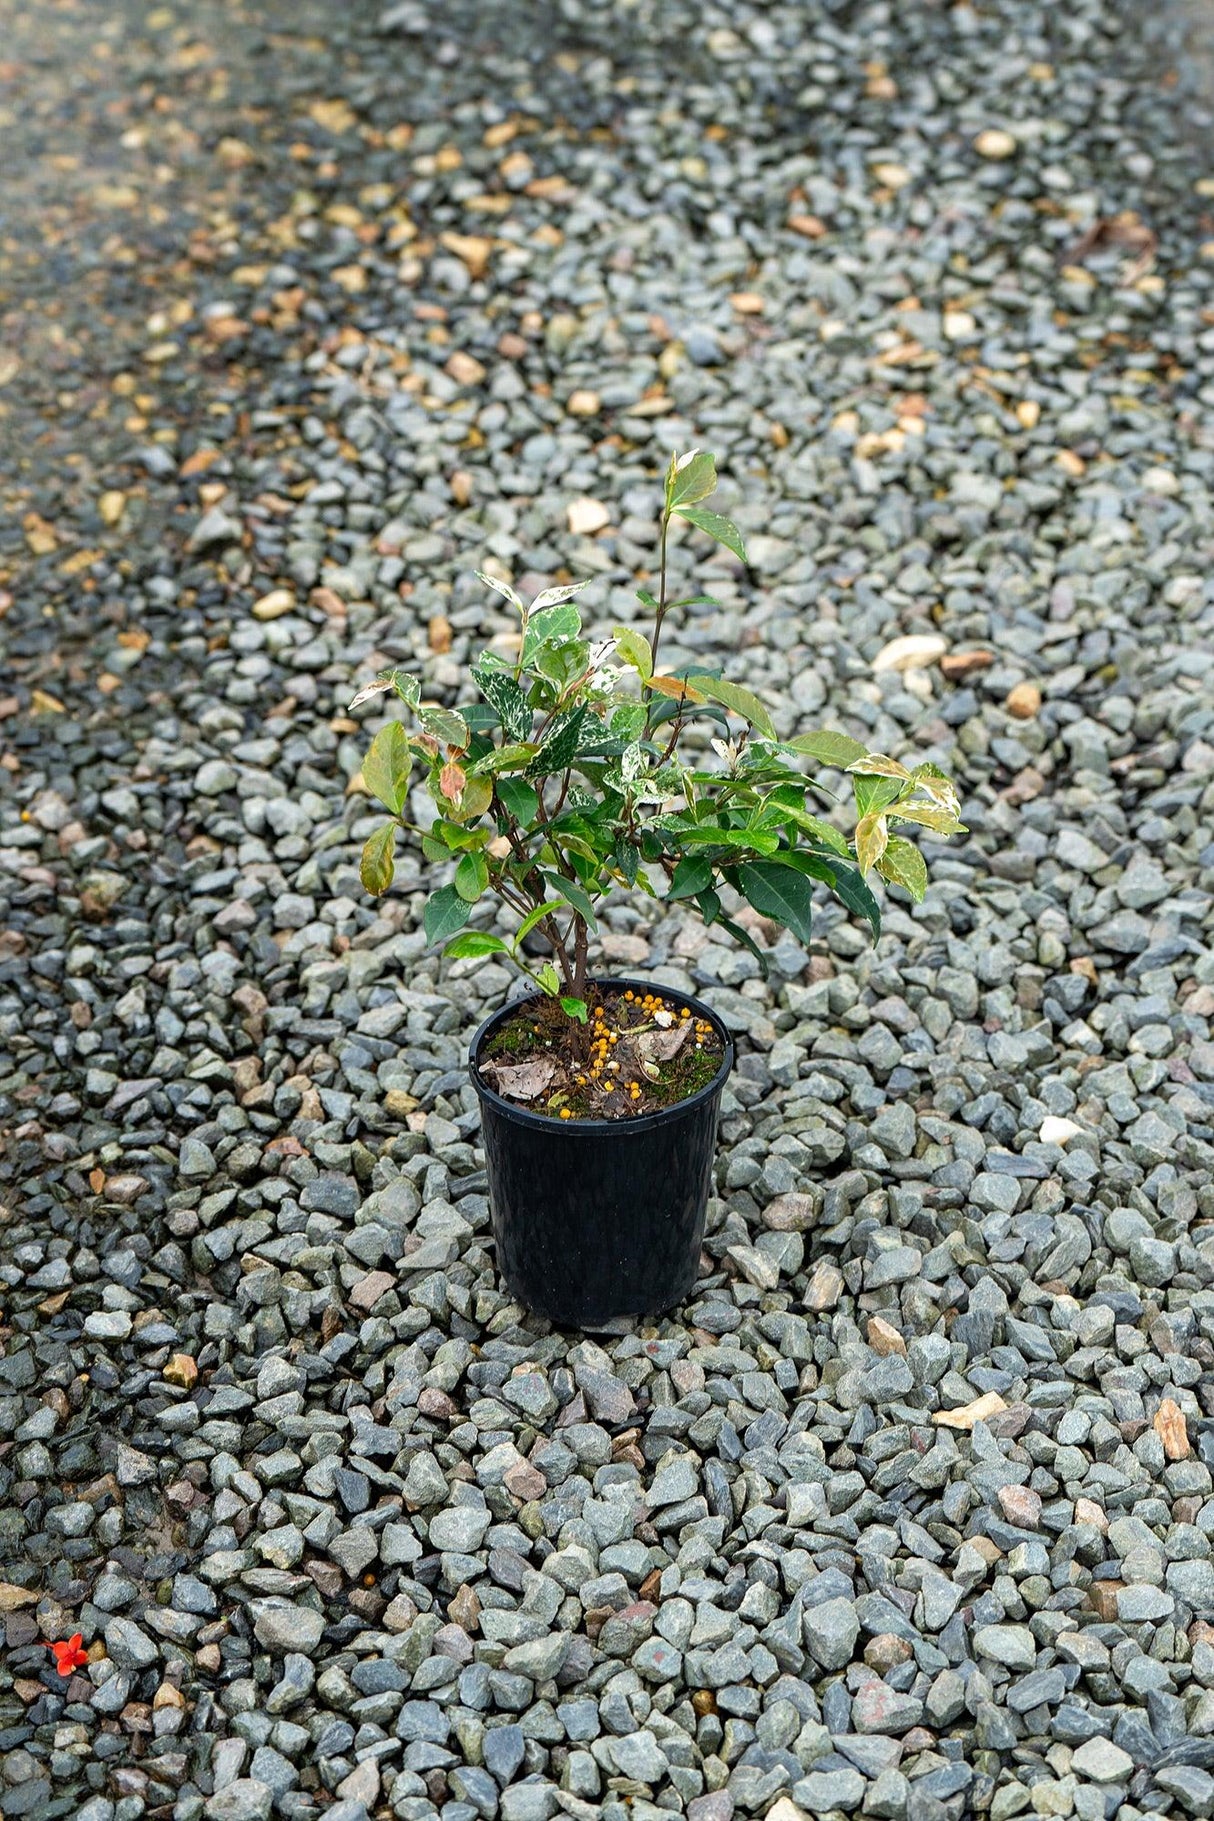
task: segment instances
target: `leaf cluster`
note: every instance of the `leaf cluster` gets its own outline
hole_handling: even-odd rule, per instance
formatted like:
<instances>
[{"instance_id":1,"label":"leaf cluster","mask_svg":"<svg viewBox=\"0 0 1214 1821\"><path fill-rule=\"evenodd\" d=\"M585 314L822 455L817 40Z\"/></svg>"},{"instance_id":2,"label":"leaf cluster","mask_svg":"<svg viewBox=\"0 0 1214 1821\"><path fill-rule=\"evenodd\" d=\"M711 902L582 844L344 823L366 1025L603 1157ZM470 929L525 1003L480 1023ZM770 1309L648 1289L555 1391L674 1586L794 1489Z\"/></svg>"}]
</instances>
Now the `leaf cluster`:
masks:
<instances>
[{"instance_id":1,"label":"leaf cluster","mask_svg":"<svg viewBox=\"0 0 1214 1821\"><path fill-rule=\"evenodd\" d=\"M445 876L424 907L425 934L454 958L500 954L527 972L575 1016L584 1016L589 947L603 898L620 887L688 905L765 960L731 909L731 893L808 943L815 889L824 887L879 934L882 913L868 880L873 871L919 900L927 887L926 865L903 827L943 836L962 832L956 788L930 763L909 768L835 729L780 738L768 708L752 690L707 666L660 669L660 641L667 614L699 605L708 597L667 598L667 544L673 522L679 519L746 561L738 526L702 503L716 488L715 460L699 450L672 459L666 474L656 592L640 588L644 623L616 626L608 638L588 638L575 598L588 582L554 586L527 603L502 579L482 572L480 580L507 600L519 618L512 657L485 651L470 668L476 698L458 710L423 699L420 678L400 668L386 672L358 693L351 708L385 692L403 702L408 720L389 719L374 737L362 766L362 783L389 814L362 850L361 876L368 891L379 895L393 882L395 842L405 830ZM847 834L810 804L837 800L811 775L814 767L845 773L852 787L855 825ZM469 925L478 902L492 894L515 913L518 925L508 938ZM431 798L435 816L424 829L408 820L410 793L418 781ZM687 754L686 732L705 722L715 763ZM553 959L533 970L523 944L533 930L545 936Z\"/></svg>"}]
</instances>

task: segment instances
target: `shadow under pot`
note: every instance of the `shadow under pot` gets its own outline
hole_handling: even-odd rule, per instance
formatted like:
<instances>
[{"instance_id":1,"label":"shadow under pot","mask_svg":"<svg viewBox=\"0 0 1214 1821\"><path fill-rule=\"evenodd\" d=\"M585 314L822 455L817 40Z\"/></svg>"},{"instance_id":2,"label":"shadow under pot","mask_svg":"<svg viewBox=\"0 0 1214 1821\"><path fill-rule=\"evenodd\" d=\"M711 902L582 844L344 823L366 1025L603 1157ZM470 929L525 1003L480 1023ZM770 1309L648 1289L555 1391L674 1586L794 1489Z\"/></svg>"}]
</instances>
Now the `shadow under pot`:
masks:
<instances>
[{"instance_id":1,"label":"shadow under pot","mask_svg":"<svg viewBox=\"0 0 1214 1821\"><path fill-rule=\"evenodd\" d=\"M662 985L663 999L711 1024L723 1044L720 1065L711 1081L686 1098L657 1111L619 1120L555 1118L506 1100L480 1075L479 1062L493 1036L526 1000L515 1000L488 1019L476 1033L470 1051L472 1081L480 1102L493 1227L501 1276L510 1292L529 1309L559 1326L592 1329L623 1316L661 1313L684 1298L696 1282L715 1152L721 1092L735 1062L733 1042L719 1017L699 1000ZM594 988L645 993L653 984L611 978L593 981Z\"/></svg>"}]
</instances>

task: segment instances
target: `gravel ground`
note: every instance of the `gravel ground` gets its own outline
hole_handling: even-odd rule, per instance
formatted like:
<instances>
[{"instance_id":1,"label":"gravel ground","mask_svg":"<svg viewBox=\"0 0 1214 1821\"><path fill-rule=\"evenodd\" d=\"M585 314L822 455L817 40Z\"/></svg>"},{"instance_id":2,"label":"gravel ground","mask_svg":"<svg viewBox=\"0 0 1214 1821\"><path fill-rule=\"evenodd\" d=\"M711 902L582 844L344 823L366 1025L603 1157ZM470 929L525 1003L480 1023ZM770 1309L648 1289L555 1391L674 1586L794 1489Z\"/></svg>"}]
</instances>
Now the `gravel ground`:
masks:
<instances>
[{"instance_id":1,"label":"gravel ground","mask_svg":"<svg viewBox=\"0 0 1214 1821\"><path fill-rule=\"evenodd\" d=\"M4 0L0 429L9 450L0 551L0 1109L4 1124L0 1358L0 1816L513 1820L869 1816L895 1821L1214 1814L1214 508L1214 182L1169 82L1107 4L774 4L373 7L19 8ZM674 1316L593 1338L544 1331L497 1287L465 1040L506 976L424 953L417 868L377 907L356 884L369 803L351 788L364 736L343 705L382 661L417 664L441 694L469 649L508 625L470 573L487 559L526 584L591 572L603 623L628 615L670 446L713 447L753 560L706 559L720 611L683 626L669 657L718 656L770 698L783 731L834 722L886 750L925 749L961 780L972 836L939 855L923 906L891 905L878 951L824 907L811 952L774 940L771 975L680 918L610 910L609 962L706 997L739 1036L700 1286ZM945 648L927 668L873 669L887 643L914 633ZM61 1679L44 1644L81 1632L88 1660Z\"/></svg>"}]
</instances>

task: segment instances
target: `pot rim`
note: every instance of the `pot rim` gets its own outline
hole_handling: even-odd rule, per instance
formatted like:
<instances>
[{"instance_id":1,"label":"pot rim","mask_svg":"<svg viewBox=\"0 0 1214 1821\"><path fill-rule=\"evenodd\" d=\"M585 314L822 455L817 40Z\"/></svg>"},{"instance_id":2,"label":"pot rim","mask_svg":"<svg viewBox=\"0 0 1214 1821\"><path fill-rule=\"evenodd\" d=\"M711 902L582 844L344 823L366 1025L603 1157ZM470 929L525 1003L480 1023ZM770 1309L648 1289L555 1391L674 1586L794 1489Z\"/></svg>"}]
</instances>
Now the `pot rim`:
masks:
<instances>
[{"instance_id":1,"label":"pot rim","mask_svg":"<svg viewBox=\"0 0 1214 1821\"><path fill-rule=\"evenodd\" d=\"M721 1064L713 1078L690 1096L652 1112L620 1120L596 1118L563 1121L558 1116L537 1112L501 1095L480 1077L478 1064L481 1048L494 1027L521 1005L543 997L539 992L527 992L509 1001L484 1020L474 1034L469 1047L469 1075L479 1099L519 1124L572 1139L611 1134L623 1137L650 1131L697 1109L719 1093L734 1066L736 1052L732 1037L718 1013L695 997L662 983L608 975L590 980L589 987L658 990L710 1021L723 1041Z\"/></svg>"}]
</instances>

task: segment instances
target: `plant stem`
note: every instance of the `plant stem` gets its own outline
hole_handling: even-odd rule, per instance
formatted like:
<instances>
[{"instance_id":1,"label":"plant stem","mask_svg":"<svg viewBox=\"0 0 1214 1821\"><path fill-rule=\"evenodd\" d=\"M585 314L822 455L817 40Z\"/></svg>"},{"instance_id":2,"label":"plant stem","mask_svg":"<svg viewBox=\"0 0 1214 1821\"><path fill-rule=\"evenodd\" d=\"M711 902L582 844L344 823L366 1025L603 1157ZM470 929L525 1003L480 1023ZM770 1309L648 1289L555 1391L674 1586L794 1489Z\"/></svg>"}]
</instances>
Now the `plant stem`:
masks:
<instances>
[{"instance_id":1,"label":"plant stem","mask_svg":"<svg viewBox=\"0 0 1214 1821\"><path fill-rule=\"evenodd\" d=\"M653 673L656 674L661 632L667 608L667 544L670 516L669 511L664 509L661 523L658 602L655 617L651 648ZM645 734L649 732L649 712L647 711Z\"/></svg>"}]
</instances>

